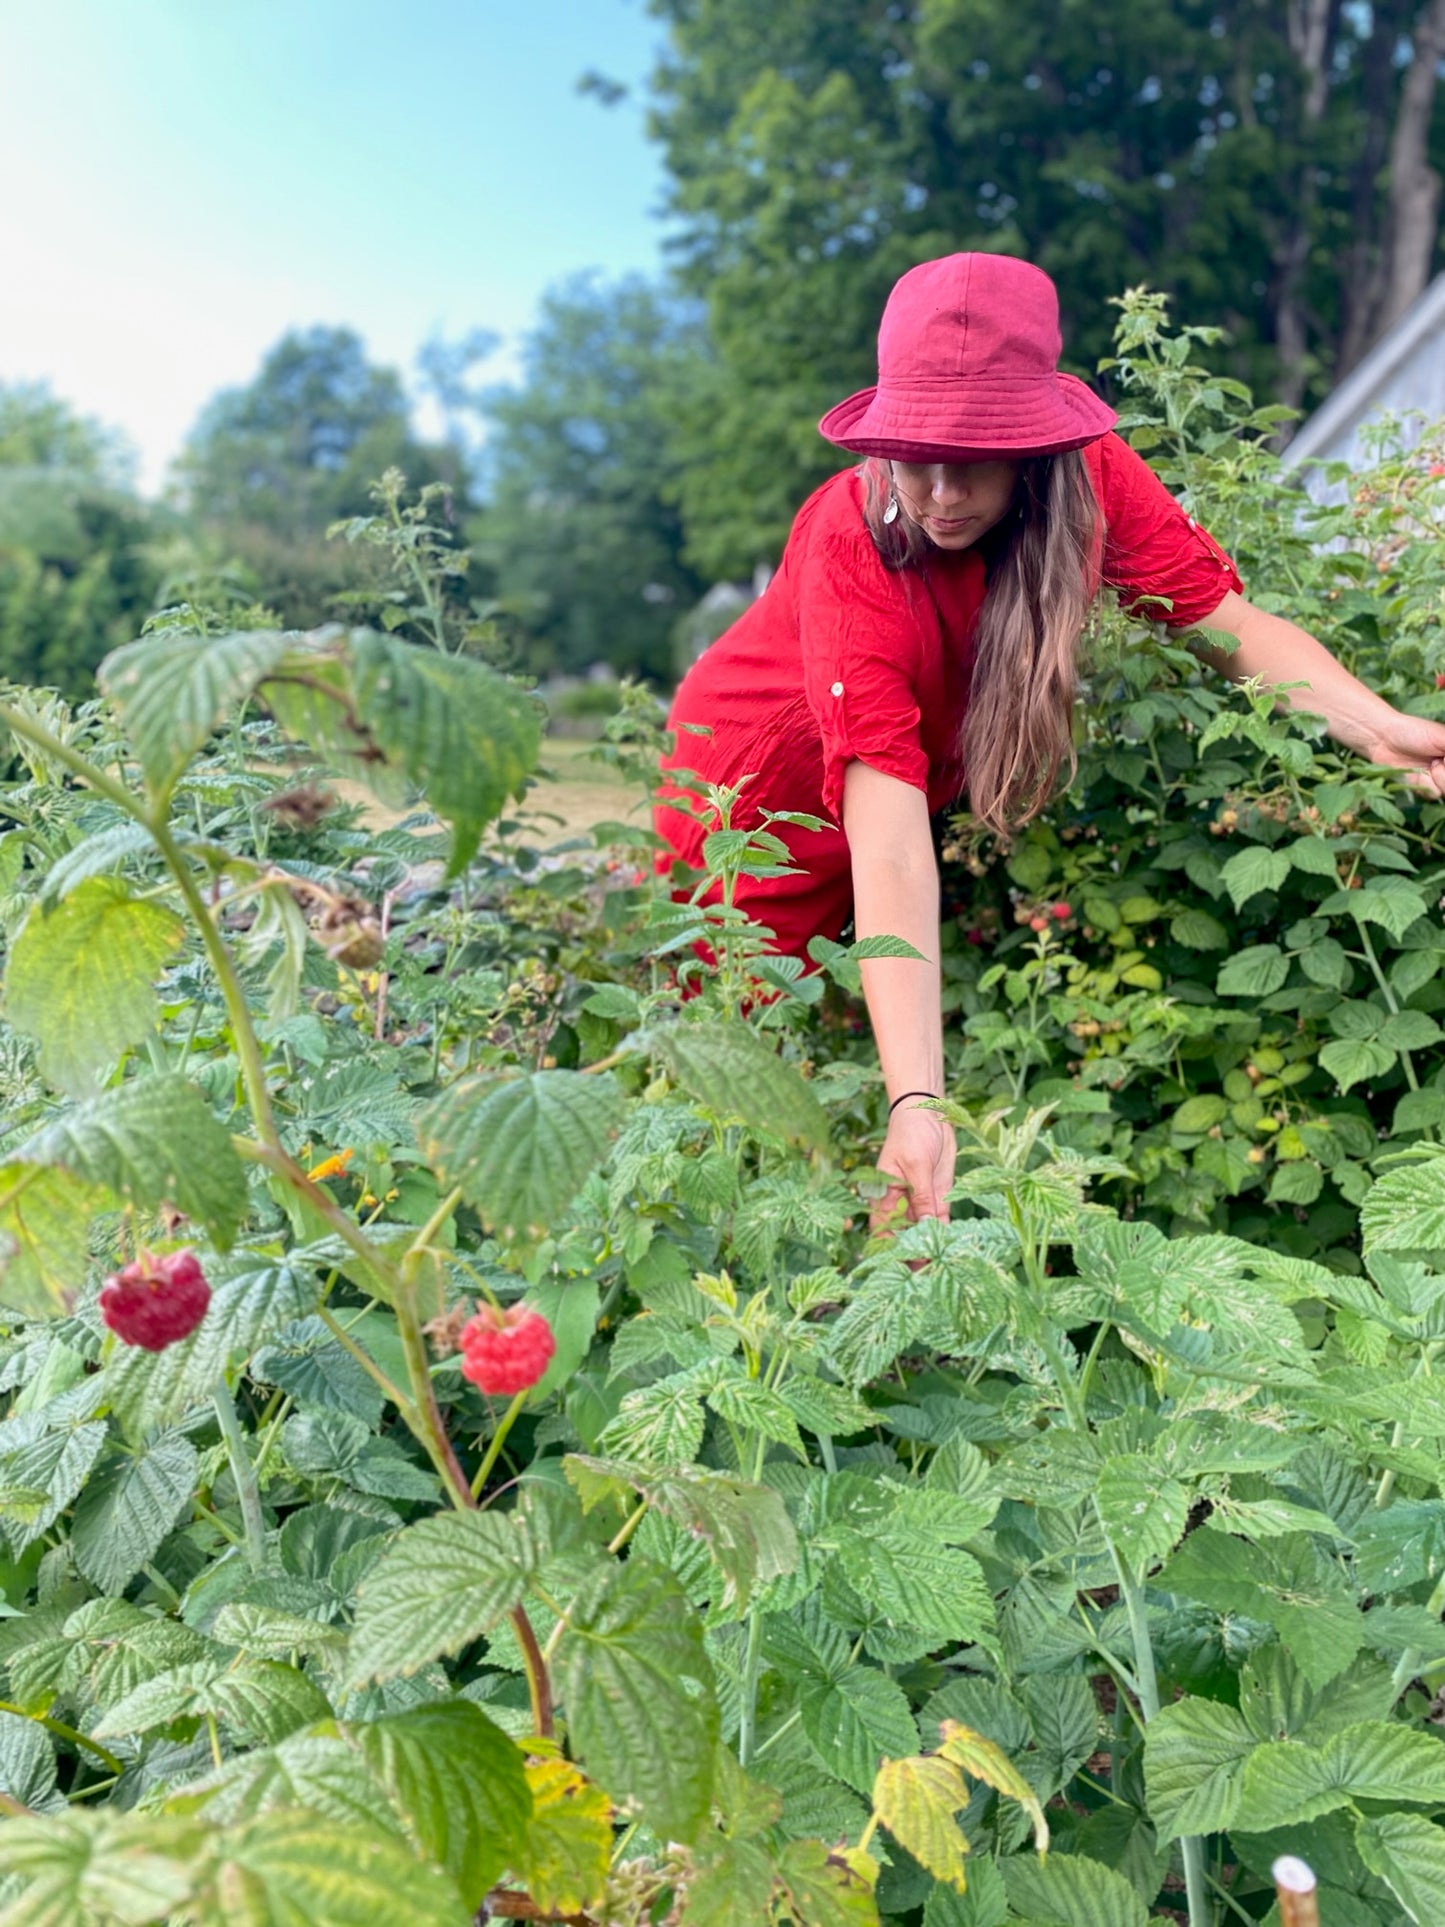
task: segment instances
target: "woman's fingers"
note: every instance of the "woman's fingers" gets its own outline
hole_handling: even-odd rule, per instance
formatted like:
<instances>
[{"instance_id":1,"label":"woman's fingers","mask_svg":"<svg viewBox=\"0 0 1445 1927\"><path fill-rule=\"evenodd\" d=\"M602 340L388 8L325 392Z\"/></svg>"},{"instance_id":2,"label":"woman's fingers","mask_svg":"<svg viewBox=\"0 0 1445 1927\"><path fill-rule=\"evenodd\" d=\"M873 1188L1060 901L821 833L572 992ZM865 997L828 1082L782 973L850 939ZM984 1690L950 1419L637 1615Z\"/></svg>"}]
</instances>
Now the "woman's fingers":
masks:
<instances>
[{"instance_id":1,"label":"woman's fingers","mask_svg":"<svg viewBox=\"0 0 1445 1927\"><path fill-rule=\"evenodd\" d=\"M937 1113L923 1110L902 1110L893 1116L877 1166L898 1182L890 1186L869 1215L873 1230L888 1229L906 1198L908 1221L948 1216L948 1194L951 1187L956 1148L953 1130Z\"/></svg>"}]
</instances>

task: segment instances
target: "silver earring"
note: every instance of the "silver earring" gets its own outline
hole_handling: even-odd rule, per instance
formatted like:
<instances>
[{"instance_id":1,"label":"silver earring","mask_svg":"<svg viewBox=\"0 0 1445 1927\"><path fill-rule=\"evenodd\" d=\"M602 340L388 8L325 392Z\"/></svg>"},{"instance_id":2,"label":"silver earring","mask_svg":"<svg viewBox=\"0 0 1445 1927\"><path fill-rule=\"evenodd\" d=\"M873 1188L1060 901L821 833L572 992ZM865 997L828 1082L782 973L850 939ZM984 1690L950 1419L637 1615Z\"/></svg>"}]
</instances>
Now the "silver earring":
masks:
<instances>
[{"instance_id":1,"label":"silver earring","mask_svg":"<svg viewBox=\"0 0 1445 1927\"><path fill-rule=\"evenodd\" d=\"M891 525L896 522L899 514L899 505L896 495L890 495L890 499L882 517L884 525Z\"/></svg>"}]
</instances>

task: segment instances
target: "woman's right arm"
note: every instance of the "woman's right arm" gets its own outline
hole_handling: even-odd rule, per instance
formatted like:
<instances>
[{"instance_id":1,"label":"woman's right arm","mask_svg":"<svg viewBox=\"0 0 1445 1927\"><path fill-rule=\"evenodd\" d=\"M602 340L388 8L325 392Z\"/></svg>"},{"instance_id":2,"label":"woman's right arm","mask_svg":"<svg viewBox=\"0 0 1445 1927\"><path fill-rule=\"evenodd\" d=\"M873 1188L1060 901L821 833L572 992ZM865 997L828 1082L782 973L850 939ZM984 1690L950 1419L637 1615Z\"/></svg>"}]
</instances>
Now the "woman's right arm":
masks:
<instances>
[{"instance_id":1,"label":"woman's right arm","mask_svg":"<svg viewBox=\"0 0 1445 1927\"><path fill-rule=\"evenodd\" d=\"M861 964L865 997L890 1101L908 1091L942 1094L944 1076L939 955L939 884L925 794L914 786L854 760L844 776L843 821L851 852L857 936L893 935L918 949L924 959L878 958ZM953 1130L939 1115L905 1099L891 1115L878 1166L900 1180L875 1214L884 1218L906 1192L910 1218L947 1217L956 1150Z\"/></svg>"}]
</instances>

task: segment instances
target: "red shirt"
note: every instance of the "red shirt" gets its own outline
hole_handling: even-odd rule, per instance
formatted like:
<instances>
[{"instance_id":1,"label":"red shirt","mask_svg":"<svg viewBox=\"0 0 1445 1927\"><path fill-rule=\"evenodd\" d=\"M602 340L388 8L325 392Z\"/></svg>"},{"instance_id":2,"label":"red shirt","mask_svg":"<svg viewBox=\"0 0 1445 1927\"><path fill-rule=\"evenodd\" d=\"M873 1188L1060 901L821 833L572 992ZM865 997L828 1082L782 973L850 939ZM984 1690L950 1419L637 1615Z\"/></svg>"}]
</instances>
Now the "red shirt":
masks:
<instances>
[{"instance_id":1,"label":"red shirt","mask_svg":"<svg viewBox=\"0 0 1445 1927\"><path fill-rule=\"evenodd\" d=\"M745 796L756 807L813 811L840 821L844 770L855 759L925 791L932 812L956 801L964 781L958 746L969 695L977 617L986 587L985 562L978 550L931 551L919 566L896 570L886 567L863 520L861 478L848 469L820 486L798 512L779 567L765 594L693 665L676 694L669 721L709 726L710 739L681 732L669 762L723 783L754 774ZM1230 558L1187 515L1139 455L1111 433L1082 451L1105 519L1100 575L1131 607L1148 599L1178 627L1199 621L1242 584ZM686 820L671 811L658 821L681 854L697 861Z\"/></svg>"}]
</instances>

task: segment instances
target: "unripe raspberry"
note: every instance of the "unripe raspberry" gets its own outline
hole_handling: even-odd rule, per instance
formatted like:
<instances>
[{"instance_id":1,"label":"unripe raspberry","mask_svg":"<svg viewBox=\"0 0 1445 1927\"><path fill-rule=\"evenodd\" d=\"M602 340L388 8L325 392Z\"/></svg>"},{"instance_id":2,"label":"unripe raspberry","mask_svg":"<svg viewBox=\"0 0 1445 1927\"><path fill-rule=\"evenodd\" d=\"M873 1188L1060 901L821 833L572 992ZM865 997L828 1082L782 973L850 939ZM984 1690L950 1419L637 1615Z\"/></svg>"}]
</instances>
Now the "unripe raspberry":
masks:
<instances>
[{"instance_id":1,"label":"unripe raspberry","mask_svg":"<svg viewBox=\"0 0 1445 1927\"><path fill-rule=\"evenodd\" d=\"M1029 920L1029 927L1040 934L1048 928L1047 920L1041 915L1035 914Z\"/></svg>"},{"instance_id":2,"label":"unripe raspberry","mask_svg":"<svg viewBox=\"0 0 1445 1927\"><path fill-rule=\"evenodd\" d=\"M512 1396L535 1385L543 1376L556 1350L552 1327L541 1314L518 1303L502 1312L489 1305L480 1305L461 1333L463 1375L485 1394Z\"/></svg>"},{"instance_id":3,"label":"unripe raspberry","mask_svg":"<svg viewBox=\"0 0 1445 1927\"><path fill-rule=\"evenodd\" d=\"M103 1321L125 1343L158 1353L188 1336L199 1326L209 1306L211 1291L196 1255L187 1249L158 1258L146 1254L105 1281L98 1298Z\"/></svg>"}]
</instances>

